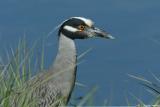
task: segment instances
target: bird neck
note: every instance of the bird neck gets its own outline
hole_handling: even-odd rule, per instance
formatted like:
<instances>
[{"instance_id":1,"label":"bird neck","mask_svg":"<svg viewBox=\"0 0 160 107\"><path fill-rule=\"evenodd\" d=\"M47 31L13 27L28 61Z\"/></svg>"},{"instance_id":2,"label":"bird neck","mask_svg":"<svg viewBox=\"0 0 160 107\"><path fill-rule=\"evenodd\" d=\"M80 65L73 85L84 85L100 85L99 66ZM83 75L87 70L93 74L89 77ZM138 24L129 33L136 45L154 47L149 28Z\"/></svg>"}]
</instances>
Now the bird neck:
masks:
<instances>
[{"instance_id":1,"label":"bird neck","mask_svg":"<svg viewBox=\"0 0 160 107\"><path fill-rule=\"evenodd\" d=\"M76 54L76 47L74 42L75 41L62 34L60 34L59 41L59 46L57 55L54 63L52 67L54 67L51 69L55 72L53 73L57 72L61 73L60 76L61 77L62 77L64 81L72 81L70 80L75 78L76 70L76 59L77 61Z\"/></svg>"},{"instance_id":2,"label":"bird neck","mask_svg":"<svg viewBox=\"0 0 160 107\"><path fill-rule=\"evenodd\" d=\"M75 41L71 39L62 34L60 34L59 41L59 46L57 55L54 63L50 70L49 70L51 74L56 75L56 76L57 77L52 79L55 80L58 85L55 87L59 87L59 90L61 90L62 95L66 97L67 97L67 102L68 100L71 95L71 93L74 87L76 78L76 64L77 66L76 62L77 58L76 57L76 47L74 42Z\"/></svg>"},{"instance_id":3,"label":"bird neck","mask_svg":"<svg viewBox=\"0 0 160 107\"><path fill-rule=\"evenodd\" d=\"M65 61L65 64L61 66L61 67L65 65L70 66L71 66L71 65L76 63L76 48L74 40L69 38L61 33L59 39L59 43L58 54L56 58L57 59L58 58L59 60L59 58L63 60L63 64Z\"/></svg>"},{"instance_id":4,"label":"bird neck","mask_svg":"<svg viewBox=\"0 0 160 107\"><path fill-rule=\"evenodd\" d=\"M63 73L63 69L65 73L65 71L69 71L66 69L74 69L72 68L76 66L76 58L77 60L76 55L77 57L76 52L76 47L73 39L71 39L61 33L59 37L59 43L58 52L54 63L52 67L53 67L54 71L62 71ZM74 71L72 70L68 70L70 71L68 72Z\"/></svg>"},{"instance_id":5,"label":"bird neck","mask_svg":"<svg viewBox=\"0 0 160 107\"><path fill-rule=\"evenodd\" d=\"M69 37L66 36L62 34L60 34L59 41L59 43L58 54L63 55L60 57L64 57L67 58L70 62L74 62L76 57L76 48L74 40L69 38Z\"/></svg>"}]
</instances>

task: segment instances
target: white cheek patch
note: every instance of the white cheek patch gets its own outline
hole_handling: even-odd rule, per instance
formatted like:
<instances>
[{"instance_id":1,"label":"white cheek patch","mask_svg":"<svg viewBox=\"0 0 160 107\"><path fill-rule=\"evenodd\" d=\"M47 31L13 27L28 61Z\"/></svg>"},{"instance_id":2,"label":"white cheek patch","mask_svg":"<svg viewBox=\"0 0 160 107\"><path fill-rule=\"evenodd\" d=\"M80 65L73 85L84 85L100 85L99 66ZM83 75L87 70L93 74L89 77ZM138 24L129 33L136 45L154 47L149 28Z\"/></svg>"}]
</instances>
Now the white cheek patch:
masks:
<instances>
[{"instance_id":1,"label":"white cheek patch","mask_svg":"<svg viewBox=\"0 0 160 107\"><path fill-rule=\"evenodd\" d=\"M89 27L93 26L94 22L91 20L86 18L80 17L74 17L72 18L76 18L84 21L86 25L90 26Z\"/></svg>"},{"instance_id":2,"label":"white cheek patch","mask_svg":"<svg viewBox=\"0 0 160 107\"><path fill-rule=\"evenodd\" d=\"M64 29L71 32L75 32L80 31L78 29L71 26L69 26L67 25L63 27Z\"/></svg>"}]
</instances>

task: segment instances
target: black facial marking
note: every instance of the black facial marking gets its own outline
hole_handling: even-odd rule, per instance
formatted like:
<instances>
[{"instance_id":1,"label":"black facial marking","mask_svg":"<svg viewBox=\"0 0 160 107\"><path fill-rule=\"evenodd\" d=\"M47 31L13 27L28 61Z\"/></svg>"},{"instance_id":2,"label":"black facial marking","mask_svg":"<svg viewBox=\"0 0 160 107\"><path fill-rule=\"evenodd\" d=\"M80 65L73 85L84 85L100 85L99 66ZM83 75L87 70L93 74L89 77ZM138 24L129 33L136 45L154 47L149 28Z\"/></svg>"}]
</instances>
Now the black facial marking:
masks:
<instances>
[{"instance_id":1,"label":"black facial marking","mask_svg":"<svg viewBox=\"0 0 160 107\"><path fill-rule=\"evenodd\" d=\"M72 18L68 20L62 24L59 30L58 35L60 35L61 31L64 35L65 34L70 32L62 28L65 26L65 25L75 27L73 28L78 28L79 25L83 25L86 26L85 22L79 19L75 18ZM69 35L70 35L70 34L69 33Z\"/></svg>"}]
</instances>

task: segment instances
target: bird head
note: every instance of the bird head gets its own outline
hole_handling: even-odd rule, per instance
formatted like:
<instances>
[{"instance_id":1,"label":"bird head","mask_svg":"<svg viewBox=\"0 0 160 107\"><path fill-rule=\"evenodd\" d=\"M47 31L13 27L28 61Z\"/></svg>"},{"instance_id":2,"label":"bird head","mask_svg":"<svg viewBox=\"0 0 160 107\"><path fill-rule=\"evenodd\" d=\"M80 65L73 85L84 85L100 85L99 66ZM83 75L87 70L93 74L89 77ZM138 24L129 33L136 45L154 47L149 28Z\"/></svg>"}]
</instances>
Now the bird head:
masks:
<instances>
[{"instance_id":1,"label":"bird head","mask_svg":"<svg viewBox=\"0 0 160 107\"><path fill-rule=\"evenodd\" d=\"M94 24L92 20L82 17L73 17L69 18L70 19L64 21L61 25L59 31L59 36L62 32L62 34L72 39L84 39L96 37L100 37L109 39L113 39L115 38L108 33L94 26Z\"/></svg>"}]
</instances>

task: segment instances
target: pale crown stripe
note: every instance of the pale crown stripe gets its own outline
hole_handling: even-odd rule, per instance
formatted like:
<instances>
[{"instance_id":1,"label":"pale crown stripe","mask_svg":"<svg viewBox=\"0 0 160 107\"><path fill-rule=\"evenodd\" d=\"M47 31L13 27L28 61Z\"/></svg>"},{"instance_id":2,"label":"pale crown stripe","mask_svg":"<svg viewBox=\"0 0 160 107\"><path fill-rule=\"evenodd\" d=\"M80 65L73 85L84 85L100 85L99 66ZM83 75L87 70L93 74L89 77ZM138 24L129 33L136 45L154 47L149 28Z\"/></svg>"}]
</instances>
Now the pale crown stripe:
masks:
<instances>
[{"instance_id":1,"label":"pale crown stripe","mask_svg":"<svg viewBox=\"0 0 160 107\"><path fill-rule=\"evenodd\" d=\"M81 20L85 22L85 24L86 24L90 27L95 23L91 20L86 18L80 17L73 17L71 18L76 18Z\"/></svg>"}]
</instances>

